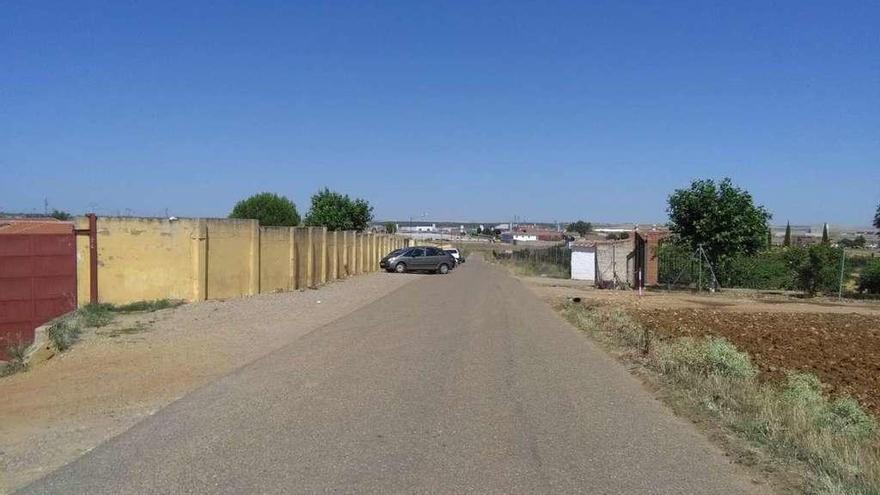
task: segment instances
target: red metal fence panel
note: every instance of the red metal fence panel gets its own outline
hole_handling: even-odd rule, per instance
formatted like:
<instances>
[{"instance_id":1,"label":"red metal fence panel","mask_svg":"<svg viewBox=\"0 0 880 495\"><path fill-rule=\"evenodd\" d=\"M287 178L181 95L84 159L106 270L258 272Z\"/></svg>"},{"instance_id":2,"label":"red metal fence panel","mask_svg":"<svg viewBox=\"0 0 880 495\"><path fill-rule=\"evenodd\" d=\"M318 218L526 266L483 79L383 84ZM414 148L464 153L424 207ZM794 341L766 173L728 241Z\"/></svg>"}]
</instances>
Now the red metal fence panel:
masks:
<instances>
[{"instance_id":1,"label":"red metal fence panel","mask_svg":"<svg viewBox=\"0 0 880 495\"><path fill-rule=\"evenodd\" d=\"M76 309L76 241L72 225L66 223L62 229L57 224L39 234L39 229L28 228L26 233L19 233L21 229L0 231L0 359L4 359L4 350L11 344L33 342L35 328L58 316Z\"/></svg>"}]
</instances>

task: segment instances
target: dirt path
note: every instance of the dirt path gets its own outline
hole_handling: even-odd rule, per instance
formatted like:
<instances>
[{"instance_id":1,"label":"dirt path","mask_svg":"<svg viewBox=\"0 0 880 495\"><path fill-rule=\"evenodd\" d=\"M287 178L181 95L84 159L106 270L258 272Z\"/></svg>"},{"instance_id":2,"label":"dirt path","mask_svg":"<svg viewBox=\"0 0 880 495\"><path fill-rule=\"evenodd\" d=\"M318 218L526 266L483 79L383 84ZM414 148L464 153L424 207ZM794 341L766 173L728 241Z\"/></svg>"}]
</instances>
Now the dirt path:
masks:
<instances>
[{"instance_id":1,"label":"dirt path","mask_svg":"<svg viewBox=\"0 0 880 495\"><path fill-rule=\"evenodd\" d=\"M267 295L223 301L210 301L152 313L120 315L113 325L84 333L82 341L69 351L26 372L0 380L0 493L22 485L66 463L104 441L126 430L141 419L196 388L281 347L313 330L376 300L423 276L376 273L330 284L317 290Z\"/></svg>"}]
</instances>

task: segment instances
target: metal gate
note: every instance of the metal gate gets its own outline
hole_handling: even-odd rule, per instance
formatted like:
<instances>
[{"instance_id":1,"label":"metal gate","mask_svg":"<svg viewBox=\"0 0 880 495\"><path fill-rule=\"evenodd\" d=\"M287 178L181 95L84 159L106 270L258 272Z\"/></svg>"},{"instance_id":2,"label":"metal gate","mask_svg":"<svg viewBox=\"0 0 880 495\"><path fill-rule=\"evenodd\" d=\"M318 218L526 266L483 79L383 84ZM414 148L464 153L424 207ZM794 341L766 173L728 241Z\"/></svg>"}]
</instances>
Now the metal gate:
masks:
<instances>
[{"instance_id":1,"label":"metal gate","mask_svg":"<svg viewBox=\"0 0 880 495\"><path fill-rule=\"evenodd\" d=\"M21 343L28 344L33 341L35 328L55 318L76 308L76 240L73 225L64 222L8 221L0 220L0 359L5 358L5 352L9 345Z\"/></svg>"}]
</instances>

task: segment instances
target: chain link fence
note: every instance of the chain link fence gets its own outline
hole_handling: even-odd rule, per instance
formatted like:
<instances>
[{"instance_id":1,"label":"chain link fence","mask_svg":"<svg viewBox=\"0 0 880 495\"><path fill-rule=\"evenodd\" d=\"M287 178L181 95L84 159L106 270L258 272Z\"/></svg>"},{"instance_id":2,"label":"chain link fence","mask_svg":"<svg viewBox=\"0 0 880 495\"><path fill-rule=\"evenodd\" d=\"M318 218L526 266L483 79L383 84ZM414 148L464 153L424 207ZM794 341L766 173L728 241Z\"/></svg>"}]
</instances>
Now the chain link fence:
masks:
<instances>
[{"instance_id":1,"label":"chain link fence","mask_svg":"<svg viewBox=\"0 0 880 495\"><path fill-rule=\"evenodd\" d=\"M571 249L563 245L558 245L544 248L528 248L512 249L507 251L493 250L492 254L494 260L507 264L512 264L524 274L536 276L547 276L557 278L570 278L571 260Z\"/></svg>"}]
</instances>

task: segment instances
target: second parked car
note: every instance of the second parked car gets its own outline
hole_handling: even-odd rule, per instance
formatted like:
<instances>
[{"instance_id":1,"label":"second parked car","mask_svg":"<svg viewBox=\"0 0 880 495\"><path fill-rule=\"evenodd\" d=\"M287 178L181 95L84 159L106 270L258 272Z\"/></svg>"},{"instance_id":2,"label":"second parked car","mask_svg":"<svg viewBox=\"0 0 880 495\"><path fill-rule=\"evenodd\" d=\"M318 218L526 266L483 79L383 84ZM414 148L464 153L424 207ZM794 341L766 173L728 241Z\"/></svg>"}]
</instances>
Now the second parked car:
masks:
<instances>
[{"instance_id":1,"label":"second parked car","mask_svg":"<svg viewBox=\"0 0 880 495\"><path fill-rule=\"evenodd\" d=\"M430 271L442 274L446 274L455 267L456 263L454 258L449 254L438 248L429 246L416 246L407 248L395 250L384 257L380 262L380 267L388 271L392 271L402 273L409 271Z\"/></svg>"}]
</instances>

